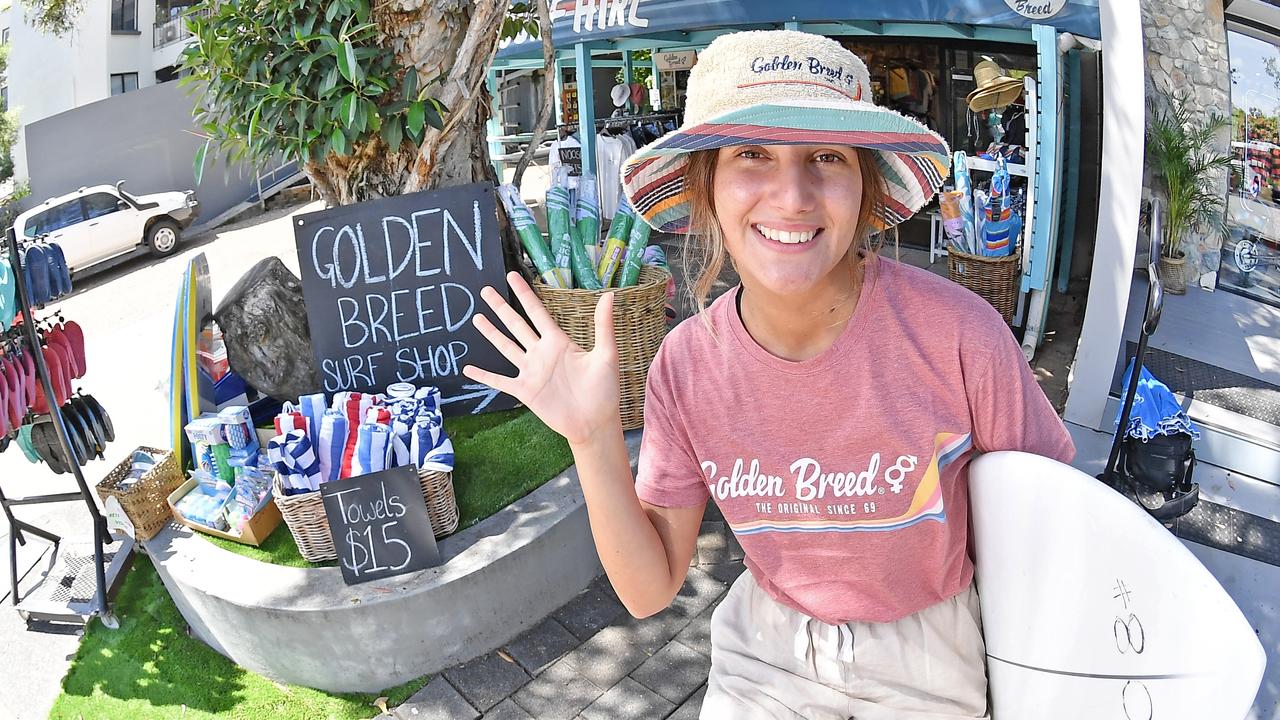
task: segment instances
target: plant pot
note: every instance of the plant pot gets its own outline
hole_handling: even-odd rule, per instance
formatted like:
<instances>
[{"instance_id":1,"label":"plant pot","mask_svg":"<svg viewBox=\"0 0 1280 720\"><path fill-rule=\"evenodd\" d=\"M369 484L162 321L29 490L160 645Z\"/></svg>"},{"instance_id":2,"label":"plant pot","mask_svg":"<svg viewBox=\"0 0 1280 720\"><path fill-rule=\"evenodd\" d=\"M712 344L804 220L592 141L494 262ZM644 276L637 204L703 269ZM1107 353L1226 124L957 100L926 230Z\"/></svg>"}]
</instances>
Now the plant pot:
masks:
<instances>
[{"instance_id":1,"label":"plant pot","mask_svg":"<svg viewBox=\"0 0 1280 720\"><path fill-rule=\"evenodd\" d=\"M1186 293L1186 277L1185 272L1186 256L1182 255L1176 258L1161 255L1159 259L1159 274L1165 291L1171 294L1181 295Z\"/></svg>"}]
</instances>

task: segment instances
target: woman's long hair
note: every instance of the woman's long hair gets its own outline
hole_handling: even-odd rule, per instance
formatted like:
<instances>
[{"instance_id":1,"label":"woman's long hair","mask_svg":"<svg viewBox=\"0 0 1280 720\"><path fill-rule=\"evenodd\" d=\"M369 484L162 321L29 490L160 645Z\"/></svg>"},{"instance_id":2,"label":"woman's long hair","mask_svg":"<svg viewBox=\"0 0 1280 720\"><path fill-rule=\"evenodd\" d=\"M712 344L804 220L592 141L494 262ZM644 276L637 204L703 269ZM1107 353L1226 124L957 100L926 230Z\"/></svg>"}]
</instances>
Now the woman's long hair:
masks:
<instances>
[{"instance_id":1,"label":"woman's long hair","mask_svg":"<svg viewBox=\"0 0 1280 720\"><path fill-rule=\"evenodd\" d=\"M722 229L714 205L713 186L718 150L703 150L691 153L683 185L690 202L690 225L683 248L684 266L690 279L687 285L695 310L709 324L709 319L704 312L711 291L722 270L727 256ZM873 221L885 203L887 192L884 177L875 152L864 148L855 148L862 178L863 194L853 243L846 258L852 271L859 257L859 250L865 248L869 253L878 251L884 239L883 233L873 233Z\"/></svg>"}]
</instances>

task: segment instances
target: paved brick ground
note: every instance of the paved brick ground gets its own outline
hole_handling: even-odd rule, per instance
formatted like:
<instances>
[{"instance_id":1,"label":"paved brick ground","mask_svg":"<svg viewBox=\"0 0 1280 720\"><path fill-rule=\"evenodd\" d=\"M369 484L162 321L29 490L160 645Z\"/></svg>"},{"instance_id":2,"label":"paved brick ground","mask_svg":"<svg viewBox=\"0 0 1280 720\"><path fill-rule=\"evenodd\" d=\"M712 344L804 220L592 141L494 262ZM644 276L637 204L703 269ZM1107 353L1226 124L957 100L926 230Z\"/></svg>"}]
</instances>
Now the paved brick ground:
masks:
<instances>
[{"instance_id":1,"label":"paved brick ground","mask_svg":"<svg viewBox=\"0 0 1280 720\"><path fill-rule=\"evenodd\" d=\"M500 650L442 672L404 704L395 709L385 720L546 720L697 720L710 665L710 615L743 569L742 551L713 504L709 506L686 582L671 606L659 614L638 621L623 608L603 574L577 597Z\"/></svg>"}]
</instances>

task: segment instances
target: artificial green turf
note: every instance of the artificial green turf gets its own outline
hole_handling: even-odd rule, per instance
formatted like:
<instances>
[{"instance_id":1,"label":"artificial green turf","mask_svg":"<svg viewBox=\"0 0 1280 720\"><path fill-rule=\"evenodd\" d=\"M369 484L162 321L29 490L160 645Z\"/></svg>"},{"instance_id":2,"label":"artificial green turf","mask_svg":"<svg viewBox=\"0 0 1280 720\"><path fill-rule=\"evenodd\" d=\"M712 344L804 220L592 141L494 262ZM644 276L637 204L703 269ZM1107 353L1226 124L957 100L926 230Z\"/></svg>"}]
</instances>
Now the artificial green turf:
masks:
<instances>
[{"instance_id":1,"label":"artificial green turf","mask_svg":"<svg viewBox=\"0 0 1280 720\"><path fill-rule=\"evenodd\" d=\"M460 513L459 530L467 528L497 512L558 475L574 462L567 442L525 408L445 419L445 429L453 444L455 453L454 490ZM293 567L335 566L335 562L312 564L303 559L288 528L282 523L259 548L199 533L203 537L222 548L260 561Z\"/></svg>"},{"instance_id":2,"label":"artificial green turf","mask_svg":"<svg viewBox=\"0 0 1280 720\"><path fill-rule=\"evenodd\" d=\"M426 676L376 694L330 694L307 688L279 684L243 669L186 633L186 625L147 556L137 555L113 606L121 624L117 630L108 630L96 618L87 629L49 717L58 720L134 720L165 719L202 720L209 718L296 720L340 719L365 720L380 713L372 704L379 695L388 697L388 706L399 705L428 682Z\"/></svg>"}]
</instances>

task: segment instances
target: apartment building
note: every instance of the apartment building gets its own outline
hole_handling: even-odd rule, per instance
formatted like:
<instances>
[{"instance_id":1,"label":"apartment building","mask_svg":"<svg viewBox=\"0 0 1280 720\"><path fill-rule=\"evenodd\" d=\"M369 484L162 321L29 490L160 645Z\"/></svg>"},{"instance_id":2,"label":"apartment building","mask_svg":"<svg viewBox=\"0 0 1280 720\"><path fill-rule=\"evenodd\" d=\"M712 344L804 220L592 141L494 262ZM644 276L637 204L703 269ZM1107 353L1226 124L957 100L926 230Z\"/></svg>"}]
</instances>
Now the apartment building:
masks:
<instances>
[{"instance_id":1,"label":"apartment building","mask_svg":"<svg viewBox=\"0 0 1280 720\"><path fill-rule=\"evenodd\" d=\"M8 107L17 109L23 128L44 119L107 98L176 79L179 56L191 39L183 16L197 4L196 0L94 0L84 3L73 30L60 37L33 27L22 4L14 0L6 10L0 5L0 26L11 44L6 90ZM29 177L25 132L20 132L14 149L15 177Z\"/></svg>"}]
</instances>

